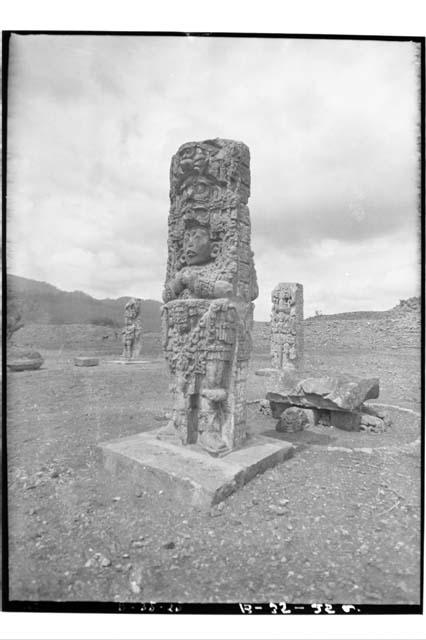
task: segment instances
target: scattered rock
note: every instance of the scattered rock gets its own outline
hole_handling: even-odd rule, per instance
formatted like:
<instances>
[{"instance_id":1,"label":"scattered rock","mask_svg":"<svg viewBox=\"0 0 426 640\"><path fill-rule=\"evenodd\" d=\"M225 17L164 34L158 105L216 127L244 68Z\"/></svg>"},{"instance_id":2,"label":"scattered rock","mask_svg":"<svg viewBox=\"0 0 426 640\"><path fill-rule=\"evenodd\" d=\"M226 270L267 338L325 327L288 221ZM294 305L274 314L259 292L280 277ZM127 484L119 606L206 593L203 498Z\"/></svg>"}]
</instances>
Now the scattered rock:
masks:
<instances>
[{"instance_id":1,"label":"scattered rock","mask_svg":"<svg viewBox=\"0 0 426 640\"><path fill-rule=\"evenodd\" d=\"M131 580L130 583L130 588L133 593L137 595L141 593L141 587L133 580Z\"/></svg>"},{"instance_id":2,"label":"scattered rock","mask_svg":"<svg viewBox=\"0 0 426 640\"><path fill-rule=\"evenodd\" d=\"M265 399L261 399L259 403L259 412L262 414L267 416L271 416L272 414L271 406L269 401Z\"/></svg>"},{"instance_id":3,"label":"scattered rock","mask_svg":"<svg viewBox=\"0 0 426 640\"><path fill-rule=\"evenodd\" d=\"M268 508L270 512L274 513L275 515L280 516L284 515L287 513L287 509L283 506L278 505L270 504Z\"/></svg>"},{"instance_id":4,"label":"scattered rock","mask_svg":"<svg viewBox=\"0 0 426 640\"><path fill-rule=\"evenodd\" d=\"M140 540L134 540L136 541L132 541L131 545L136 548L140 548L146 546L148 543L148 541Z\"/></svg>"},{"instance_id":5,"label":"scattered rock","mask_svg":"<svg viewBox=\"0 0 426 640\"><path fill-rule=\"evenodd\" d=\"M87 567L92 567L96 566L107 567L111 566L111 560L102 554L98 552L92 556L92 557L87 560L84 566Z\"/></svg>"},{"instance_id":6,"label":"scattered rock","mask_svg":"<svg viewBox=\"0 0 426 640\"><path fill-rule=\"evenodd\" d=\"M420 439L416 439L416 440L406 445L406 452L410 455L416 457L420 457L421 453L421 443Z\"/></svg>"},{"instance_id":7,"label":"scattered rock","mask_svg":"<svg viewBox=\"0 0 426 640\"><path fill-rule=\"evenodd\" d=\"M362 412L360 415L360 431L365 431L371 433L382 433L389 427L391 423L390 418L386 416L383 411L383 417L373 414L369 412Z\"/></svg>"},{"instance_id":8,"label":"scattered rock","mask_svg":"<svg viewBox=\"0 0 426 640\"><path fill-rule=\"evenodd\" d=\"M111 560L105 556L101 558L100 563L101 567L106 567L111 566Z\"/></svg>"},{"instance_id":9,"label":"scattered rock","mask_svg":"<svg viewBox=\"0 0 426 640\"><path fill-rule=\"evenodd\" d=\"M173 541L171 541L167 543L162 546L166 549L173 549L177 546L176 545Z\"/></svg>"},{"instance_id":10,"label":"scattered rock","mask_svg":"<svg viewBox=\"0 0 426 640\"><path fill-rule=\"evenodd\" d=\"M84 566L87 567L91 567L96 565L97 563L97 558L93 557L90 557L86 562Z\"/></svg>"},{"instance_id":11,"label":"scattered rock","mask_svg":"<svg viewBox=\"0 0 426 640\"><path fill-rule=\"evenodd\" d=\"M278 500L278 503L281 505L287 505L289 503L289 499L284 499L286 498Z\"/></svg>"},{"instance_id":12,"label":"scattered rock","mask_svg":"<svg viewBox=\"0 0 426 640\"><path fill-rule=\"evenodd\" d=\"M131 591L135 594L140 594L142 590L142 569L139 565L133 569L129 575L129 579L130 587Z\"/></svg>"}]
</instances>

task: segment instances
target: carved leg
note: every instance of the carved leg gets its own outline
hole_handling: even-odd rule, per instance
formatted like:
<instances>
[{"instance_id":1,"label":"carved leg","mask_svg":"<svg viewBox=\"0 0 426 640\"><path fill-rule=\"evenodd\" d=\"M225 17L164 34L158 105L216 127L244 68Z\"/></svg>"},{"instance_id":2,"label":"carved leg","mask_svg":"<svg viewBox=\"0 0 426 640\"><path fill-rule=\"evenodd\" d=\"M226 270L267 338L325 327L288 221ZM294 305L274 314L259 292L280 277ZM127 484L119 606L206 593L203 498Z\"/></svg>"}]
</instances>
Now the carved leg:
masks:
<instances>
[{"instance_id":1,"label":"carved leg","mask_svg":"<svg viewBox=\"0 0 426 640\"><path fill-rule=\"evenodd\" d=\"M214 360L207 363L206 373L200 391L200 406L198 420L198 428L199 434L198 443L206 450L213 455L222 455L228 451L228 447L222 438L222 426L225 420L224 403L227 397L227 390L222 386L223 382L225 363L219 360Z\"/></svg>"},{"instance_id":2,"label":"carved leg","mask_svg":"<svg viewBox=\"0 0 426 640\"><path fill-rule=\"evenodd\" d=\"M192 396L188 395L186 391L186 383L183 377L178 376L176 384L172 386L174 399L172 416L166 426L161 428L156 437L161 440L167 440L177 444L189 444L191 441L189 426L189 418L191 411Z\"/></svg>"}]
</instances>

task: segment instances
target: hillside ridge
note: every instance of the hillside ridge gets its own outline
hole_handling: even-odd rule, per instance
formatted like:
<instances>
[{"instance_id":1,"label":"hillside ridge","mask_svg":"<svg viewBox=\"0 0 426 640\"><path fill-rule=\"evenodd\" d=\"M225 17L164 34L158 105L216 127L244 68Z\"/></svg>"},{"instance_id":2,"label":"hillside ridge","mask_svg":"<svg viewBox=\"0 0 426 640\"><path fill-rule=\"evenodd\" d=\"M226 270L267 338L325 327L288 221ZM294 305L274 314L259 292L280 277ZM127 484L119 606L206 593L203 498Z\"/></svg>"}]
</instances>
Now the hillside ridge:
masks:
<instances>
[{"instance_id":1,"label":"hillside ridge","mask_svg":"<svg viewBox=\"0 0 426 640\"><path fill-rule=\"evenodd\" d=\"M22 315L24 324L51 324L55 325L72 324L94 324L121 327L124 323L124 305L132 296L123 296L117 299L97 299L81 291L64 291L48 283L8 274L7 279L8 296L16 303ZM148 332L157 330L161 320L161 303L155 300L147 299L141 299L141 309L143 330Z\"/></svg>"},{"instance_id":2,"label":"hillside ridge","mask_svg":"<svg viewBox=\"0 0 426 640\"><path fill-rule=\"evenodd\" d=\"M131 296L122 296L116 299L110 298L97 299L80 290L64 291L49 283L10 274L6 277L9 295L15 299L22 311L24 323L61 325L66 324L103 324L119 327L123 325L124 319L124 306ZM377 320L409 312L420 312L420 297L412 297L400 301L395 307L384 311L355 311L330 314L320 314L305 318L305 323L313 323L326 320ZM149 299L141 299L142 321L144 332L154 332L159 330L161 319L161 301ZM255 325L268 325L269 321L256 321Z\"/></svg>"}]
</instances>

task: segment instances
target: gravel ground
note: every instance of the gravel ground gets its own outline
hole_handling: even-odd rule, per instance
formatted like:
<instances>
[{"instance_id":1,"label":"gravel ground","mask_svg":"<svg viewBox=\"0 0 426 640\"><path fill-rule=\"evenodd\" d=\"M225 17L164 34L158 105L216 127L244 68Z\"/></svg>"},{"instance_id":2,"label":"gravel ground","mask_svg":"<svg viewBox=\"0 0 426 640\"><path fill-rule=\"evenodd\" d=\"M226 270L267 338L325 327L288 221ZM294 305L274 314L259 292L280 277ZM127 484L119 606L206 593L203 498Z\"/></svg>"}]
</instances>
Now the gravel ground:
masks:
<instances>
[{"instance_id":1,"label":"gravel ground","mask_svg":"<svg viewBox=\"0 0 426 640\"><path fill-rule=\"evenodd\" d=\"M161 426L171 402L166 369L161 355L153 349L149 365L127 367L110 364L104 353L99 367L77 369L72 363L73 351L42 351L46 361L41 370L9 374L8 419L10 596L16 600L171 601L211 602L266 601L395 604L419 603L420 565L420 492L419 421L414 414L394 412L394 426L384 435L353 434L325 427L286 437L296 445L295 457L258 477L208 514L188 510L171 502L165 493L153 494L142 486L129 486L124 477L113 479L104 472L98 456L97 443ZM353 337L339 344L308 343L304 373L317 375L341 371L381 377L380 401L416 410L420 409L419 350L413 346L367 348ZM249 400L264 397L266 379L254 376L255 369L268 365L268 356L257 343L248 384ZM249 430L274 434L274 420L258 414L252 404L249 414Z\"/></svg>"}]
</instances>

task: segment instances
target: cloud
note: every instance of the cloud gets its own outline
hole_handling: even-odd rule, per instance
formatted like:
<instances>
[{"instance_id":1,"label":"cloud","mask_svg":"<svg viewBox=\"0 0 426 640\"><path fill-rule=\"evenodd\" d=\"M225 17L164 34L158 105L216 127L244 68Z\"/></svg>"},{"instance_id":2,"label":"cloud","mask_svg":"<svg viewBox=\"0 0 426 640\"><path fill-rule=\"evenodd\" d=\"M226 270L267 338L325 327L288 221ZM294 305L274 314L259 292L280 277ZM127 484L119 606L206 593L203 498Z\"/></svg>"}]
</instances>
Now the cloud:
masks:
<instances>
[{"instance_id":1,"label":"cloud","mask_svg":"<svg viewBox=\"0 0 426 640\"><path fill-rule=\"evenodd\" d=\"M157 37L11 36L8 139L10 158L8 168L9 272L44 280L66 289L79 289L98 296L133 294L160 299L165 271L170 158L184 141L222 136L245 141L251 149L252 193L251 199L252 237L261 291L255 317L269 316L269 293L278 280L306 282L306 308L320 305L324 312L360 308L384 308L417 288L416 267L411 260L419 244L417 188L418 61L416 45L411 43L319 40Z\"/></svg>"}]
</instances>

